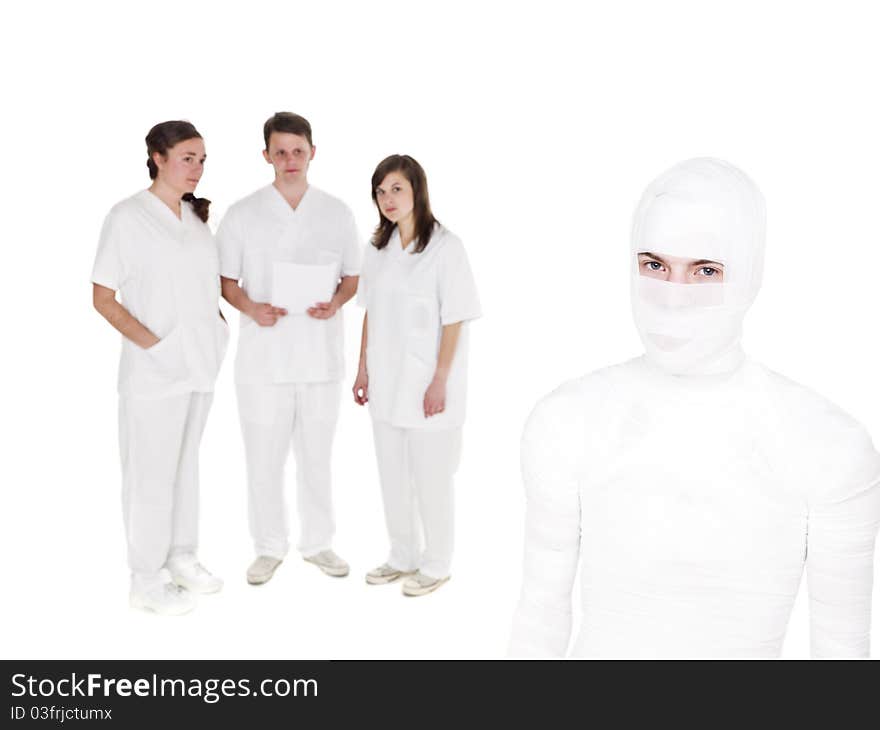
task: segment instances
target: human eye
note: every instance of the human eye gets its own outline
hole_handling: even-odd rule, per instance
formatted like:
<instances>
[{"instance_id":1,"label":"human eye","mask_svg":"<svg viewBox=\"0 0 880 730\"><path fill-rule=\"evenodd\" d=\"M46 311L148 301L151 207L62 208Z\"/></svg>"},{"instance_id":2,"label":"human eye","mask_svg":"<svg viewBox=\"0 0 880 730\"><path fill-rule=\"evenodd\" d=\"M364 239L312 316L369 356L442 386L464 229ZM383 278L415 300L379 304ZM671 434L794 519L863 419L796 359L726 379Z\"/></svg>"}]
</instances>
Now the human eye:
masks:
<instances>
[{"instance_id":1,"label":"human eye","mask_svg":"<svg viewBox=\"0 0 880 730\"><path fill-rule=\"evenodd\" d=\"M652 271L660 271L664 268L660 262L653 260L648 260L643 262L643 266L647 268Z\"/></svg>"},{"instance_id":2,"label":"human eye","mask_svg":"<svg viewBox=\"0 0 880 730\"><path fill-rule=\"evenodd\" d=\"M721 273L719 269L715 267L709 266L703 266L698 269L698 275L706 277L713 277L717 276Z\"/></svg>"}]
</instances>

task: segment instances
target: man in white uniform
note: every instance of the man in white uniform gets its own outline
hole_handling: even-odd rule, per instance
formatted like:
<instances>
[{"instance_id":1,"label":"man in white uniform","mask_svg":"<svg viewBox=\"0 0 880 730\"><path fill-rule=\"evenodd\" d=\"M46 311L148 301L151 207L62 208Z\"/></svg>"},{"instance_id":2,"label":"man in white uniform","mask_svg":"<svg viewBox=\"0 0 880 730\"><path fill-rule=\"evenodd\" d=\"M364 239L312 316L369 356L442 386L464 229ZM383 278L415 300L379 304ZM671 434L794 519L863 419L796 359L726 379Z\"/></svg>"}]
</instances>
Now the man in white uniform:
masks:
<instances>
[{"instance_id":1,"label":"man in white uniform","mask_svg":"<svg viewBox=\"0 0 880 730\"><path fill-rule=\"evenodd\" d=\"M804 567L809 587L812 655L854 657L868 655L874 542L880 520L880 457L860 425L825 399L746 358L740 346L742 319L760 287L765 229L763 198L752 182L736 168L715 159L694 159L675 166L648 187L636 212L631 251L633 310L646 355L567 383L539 402L528 421L522 441L522 467L528 500L523 585L509 649L514 656L559 656L568 651L572 625L572 586L580 559L582 624L570 653L581 656L714 656L777 657Z\"/></svg>"},{"instance_id":2,"label":"man in white uniform","mask_svg":"<svg viewBox=\"0 0 880 730\"><path fill-rule=\"evenodd\" d=\"M298 548L303 557L334 577L348 575L349 565L332 551L334 528L330 472L331 450L340 401L340 381L343 375L343 325L341 307L356 293L359 270L359 238L352 213L344 203L309 184L306 174L315 153L310 125L303 117L282 111L264 123L265 159L275 170L274 182L231 206L218 231L223 296L242 313L235 372L240 415L247 461L250 528L257 557L246 573L250 584L268 582L288 551L288 530L284 495L284 465L292 442L297 472L297 498L300 529Z\"/></svg>"}]
</instances>

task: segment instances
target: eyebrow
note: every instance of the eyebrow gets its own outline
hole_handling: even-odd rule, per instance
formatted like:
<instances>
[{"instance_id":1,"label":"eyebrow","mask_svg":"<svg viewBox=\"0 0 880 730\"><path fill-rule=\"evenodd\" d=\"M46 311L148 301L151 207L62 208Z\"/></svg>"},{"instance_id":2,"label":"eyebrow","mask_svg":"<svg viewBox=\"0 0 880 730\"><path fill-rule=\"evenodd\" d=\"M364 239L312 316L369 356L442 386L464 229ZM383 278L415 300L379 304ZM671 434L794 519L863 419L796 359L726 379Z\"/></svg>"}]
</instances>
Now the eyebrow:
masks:
<instances>
[{"instance_id":1,"label":"eyebrow","mask_svg":"<svg viewBox=\"0 0 880 730\"><path fill-rule=\"evenodd\" d=\"M649 258L654 259L665 264L668 263L662 257L652 252L648 251L644 251L637 254L639 256L644 256Z\"/></svg>"},{"instance_id":2,"label":"eyebrow","mask_svg":"<svg viewBox=\"0 0 880 730\"><path fill-rule=\"evenodd\" d=\"M724 264L713 260L703 259L692 261L688 265L695 266L701 266L709 264L724 268ZM638 252L638 256L645 256L664 263L668 263L663 257L652 252L648 251Z\"/></svg>"}]
</instances>

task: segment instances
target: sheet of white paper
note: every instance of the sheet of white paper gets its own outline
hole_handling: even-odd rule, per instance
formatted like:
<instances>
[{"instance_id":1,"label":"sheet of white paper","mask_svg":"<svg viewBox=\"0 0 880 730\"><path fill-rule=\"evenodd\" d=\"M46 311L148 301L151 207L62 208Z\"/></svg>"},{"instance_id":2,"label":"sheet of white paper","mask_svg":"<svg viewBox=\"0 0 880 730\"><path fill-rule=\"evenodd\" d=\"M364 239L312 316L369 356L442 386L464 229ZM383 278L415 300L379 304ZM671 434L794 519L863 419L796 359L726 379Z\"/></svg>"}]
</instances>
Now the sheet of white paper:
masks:
<instances>
[{"instance_id":1,"label":"sheet of white paper","mask_svg":"<svg viewBox=\"0 0 880 730\"><path fill-rule=\"evenodd\" d=\"M272 289L272 305L286 309L290 315L305 314L307 309L314 306L318 302L328 302L335 292L338 280L338 264L307 265L281 262L275 262L273 266Z\"/></svg>"}]
</instances>

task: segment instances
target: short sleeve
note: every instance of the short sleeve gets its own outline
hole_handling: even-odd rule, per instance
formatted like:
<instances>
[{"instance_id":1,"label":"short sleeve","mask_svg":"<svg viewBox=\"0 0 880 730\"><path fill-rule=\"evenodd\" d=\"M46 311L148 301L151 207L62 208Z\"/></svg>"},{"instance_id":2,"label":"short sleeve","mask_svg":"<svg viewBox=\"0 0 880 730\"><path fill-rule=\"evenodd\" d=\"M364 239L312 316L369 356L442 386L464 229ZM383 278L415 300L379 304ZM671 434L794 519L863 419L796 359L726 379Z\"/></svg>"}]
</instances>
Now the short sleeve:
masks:
<instances>
[{"instance_id":1,"label":"short sleeve","mask_svg":"<svg viewBox=\"0 0 880 730\"><path fill-rule=\"evenodd\" d=\"M367 243L363 248L363 254L362 258L363 264L360 271L358 282L356 301L356 305L367 308L367 293L369 285L369 280L371 276L371 270L376 250L372 243Z\"/></svg>"},{"instance_id":2,"label":"short sleeve","mask_svg":"<svg viewBox=\"0 0 880 730\"><path fill-rule=\"evenodd\" d=\"M440 316L442 325L475 319L481 316L481 309L475 282L465 249L459 240L453 239L447 246L440 266L439 289Z\"/></svg>"},{"instance_id":3,"label":"short sleeve","mask_svg":"<svg viewBox=\"0 0 880 730\"><path fill-rule=\"evenodd\" d=\"M92 273L92 282L115 291L119 289L124 278L123 262L121 252L122 238L121 223L118 212L111 211L105 220L101 232L97 252Z\"/></svg>"},{"instance_id":4,"label":"short sleeve","mask_svg":"<svg viewBox=\"0 0 880 730\"><path fill-rule=\"evenodd\" d=\"M361 273L361 245L357 228L354 217L350 210L346 210L343 222L342 236L343 240L342 263L342 277L357 276Z\"/></svg>"},{"instance_id":5,"label":"short sleeve","mask_svg":"<svg viewBox=\"0 0 880 730\"><path fill-rule=\"evenodd\" d=\"M244 245L244 236L235 209L231 208L224 216L216 234L220 264L220 276L238 281L242 275L242 264Z\"/></svg>"}]
</instances>

